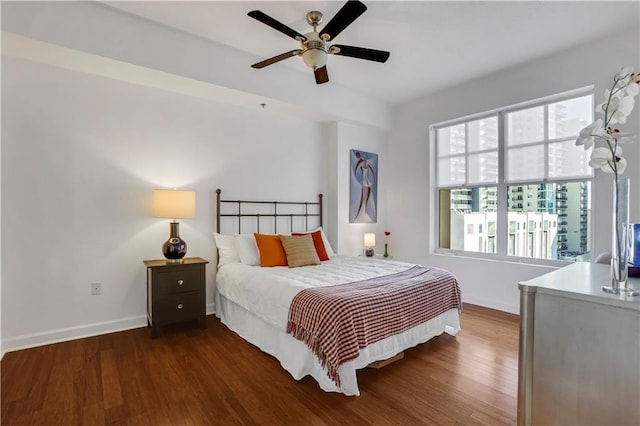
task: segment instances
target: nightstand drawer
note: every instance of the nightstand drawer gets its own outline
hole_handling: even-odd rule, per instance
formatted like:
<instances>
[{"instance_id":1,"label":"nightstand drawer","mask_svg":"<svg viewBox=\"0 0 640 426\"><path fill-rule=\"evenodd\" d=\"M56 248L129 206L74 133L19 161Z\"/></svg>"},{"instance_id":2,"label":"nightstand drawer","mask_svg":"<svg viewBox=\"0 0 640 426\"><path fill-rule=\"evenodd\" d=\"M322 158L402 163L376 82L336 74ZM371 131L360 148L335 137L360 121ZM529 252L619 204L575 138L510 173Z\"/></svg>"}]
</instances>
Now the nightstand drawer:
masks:
<instances>
[{"instance_id":1,"label":"nightstand drawer","mask_svg":"<svg viewBox=\"0 0 640 426\"><path fill-rule=\"evenodd\" d=\"M193 269L189 270L183 270L167 272L162 272L158 273L157 289L160 296L165 295L199 290L202 282L202 278L200 269Z\"/></svg>"},{"instance_id":2,"label":"nightstand drawer","mask_svg":"<svg viewBox=\"0 0 640 426\"><path fill-rule=\"evenodd\" d=\"M189 293L181 293L165 296L158 299L157 319L163 323L177 322L180 321L197 318L200 312L200 292L191 292Z\"/></svg>"}]
</instances>

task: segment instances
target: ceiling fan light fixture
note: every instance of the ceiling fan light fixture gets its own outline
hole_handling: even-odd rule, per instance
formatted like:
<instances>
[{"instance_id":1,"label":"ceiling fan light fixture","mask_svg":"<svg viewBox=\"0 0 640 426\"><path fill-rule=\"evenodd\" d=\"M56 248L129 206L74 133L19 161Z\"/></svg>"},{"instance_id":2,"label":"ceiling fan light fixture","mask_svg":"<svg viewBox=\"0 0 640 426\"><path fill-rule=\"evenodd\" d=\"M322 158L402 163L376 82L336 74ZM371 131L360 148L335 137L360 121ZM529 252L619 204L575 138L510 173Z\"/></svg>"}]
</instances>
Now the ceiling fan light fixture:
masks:
<instances>
[{"instance_id":1,"label":"ceiling fan light fixture","mask_svg":"<svg viewBox=\"0 0 640 426\"><path fill-rule=\"evenodd\" d=\"M307 49L301 55L305 64L309 67L313 69L320 68L326 65L327 59L327 53L323 49L315 48Z\"/></svg>"}]
</instances>

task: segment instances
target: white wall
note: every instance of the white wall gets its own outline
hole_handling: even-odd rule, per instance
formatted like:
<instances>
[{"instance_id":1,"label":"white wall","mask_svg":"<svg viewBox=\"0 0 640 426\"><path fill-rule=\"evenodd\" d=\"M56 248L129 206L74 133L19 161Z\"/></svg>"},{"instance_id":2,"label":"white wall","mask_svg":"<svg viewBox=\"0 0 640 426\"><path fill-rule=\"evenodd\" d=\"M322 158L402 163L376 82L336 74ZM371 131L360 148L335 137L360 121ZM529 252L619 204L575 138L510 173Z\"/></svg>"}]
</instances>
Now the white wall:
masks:
<instances>
[{"instance_id":1,"label":"white wall","mask_svg":"<svg viewBox=\"0 0 640 426\"><path fill-rule=\"evenodd\" d=\"M330 232L336 242L337 253L349 255L357 255L362 253L364 233L376 233L376 252L382 253L384 245L384 233L387 221L386 201L387 193L391 187L390 171L387 164L387 135L373 129L344 123L335 123L330 127L329 136L331 150L329 175L334 182L331 187L335 189L335 198L332 202ZM353 149L364 151L378 154L378 178L377 223L349 223L350 159L350 151Z\"/></svg>"},{"instance_id":2,"label":"white wall","mask_svg":"<svg viewBox=\"0 0 640 426\"><path fill-rule=\"evenodd\" d=\"M2 244L0 243L0 360L4 354L2 332L2 274ZM2 188L2 169L1 150L1 140L0 142L0 188ZM0 224L2 220L2 201L0 195ZM2 228L0 225L0 242L2 241ZM0 118L2 114L2 104L0 101ZM0 82L2 79L2 71L0 66ZM0 21L1 19L1 8L0 6Z\"/></svg>"},{"instance_id":3,"label":"white wall","mask_svg":"<svg viewBox=\"0 0 640 426\"><path fill-rule=\"evenodd\" d=\"M526 280L549 271L548 267L439 255L433 253L437 240L434 182L434 172L429 163L434 148L428 145L429 125L594 84L596 101L601 103L604 90L610 86L613 76L622 66L629 65L640 71L638 43L640 33L636 30L493 74L400 106L395 111L393 129L388 148L389 156L388 168L394 170L392 183L387 202L388 220L394 232L395 255L403 259L443 267L455 273L461 283L463 300L512 312L519 312L518 281ZM595 254L610 250L611 210L611 177L598 172L593 187L592 250ZM626 156L630 161L625 175L632 179L631 217L634 222L640 221L640 161L639 144L624 146ZM639 136L640 107L636 106L633 116L623 128Z\"/></svg>"}]
</instances>

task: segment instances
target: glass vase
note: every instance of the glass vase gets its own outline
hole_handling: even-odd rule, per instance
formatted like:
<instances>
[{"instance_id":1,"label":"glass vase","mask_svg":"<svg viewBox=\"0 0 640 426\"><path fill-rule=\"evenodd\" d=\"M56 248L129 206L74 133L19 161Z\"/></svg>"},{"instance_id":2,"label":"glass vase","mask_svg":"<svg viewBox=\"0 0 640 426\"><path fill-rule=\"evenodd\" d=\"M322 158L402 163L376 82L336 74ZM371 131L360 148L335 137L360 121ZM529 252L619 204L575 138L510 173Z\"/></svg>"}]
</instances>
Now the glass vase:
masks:
<instances>
[{"instance_id":1,"label":"glass vase","mask_svg":"<svg viewBox=\"0 0 640 426\"><path fill-rule=\"evenodd\" d=\"M613 198L613 216L611 264L611 286L603 286L602 289L607 292L615 294L627 293L628 269L628 258L630 247L630 236L628 224L629 220L629 192L630 180L627 178L614 179Z\"/></svg>"},{"instance_id":2,"label":"glass vase","mask_svg":"<svg viewBox=\"0 0 640 426\"><path fill-rule=\"evenodd\" d=\"M388 256L389 258L388 247L388 243L385 243L384 246L384 252L383 257L387 258Z\"/></svg>"}]
</instances>

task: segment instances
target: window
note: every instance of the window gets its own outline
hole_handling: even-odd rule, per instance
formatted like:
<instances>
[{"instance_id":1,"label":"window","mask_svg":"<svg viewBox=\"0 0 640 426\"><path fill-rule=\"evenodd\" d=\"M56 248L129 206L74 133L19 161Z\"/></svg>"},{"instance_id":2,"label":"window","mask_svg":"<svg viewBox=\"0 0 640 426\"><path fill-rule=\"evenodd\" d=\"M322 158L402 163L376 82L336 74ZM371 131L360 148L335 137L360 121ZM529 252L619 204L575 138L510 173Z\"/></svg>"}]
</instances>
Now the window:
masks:
<instances>
[{"instance_id":1,"label":"window","mask_svg":"<svg viewBox=\"0 0 640 426\"><path fill-rule=\"evenodd\" d=\"M444 189L440 191L440 246L456 250L460 250L495 253L495 245L488 245L486 249L479 242L478 237L482 237L484 230L489 228L483 224L493 223L494 235L497 220L496 213L496 187L475 187L468 189L454 189L448 190ZM462 235L462 230L466 230L466 234ZM444 230L449 228L449 232Z\"/></svg>"},{"instance_id":2,"label":"window","mask_svg":"<svg viewBox=\"0 0 640 426\"><path fill-rule=\"evenodd\" d=\"M540 238L540 247L537 253L533 251L533 245L529 251L520 251L518 247L511 247L512 242L510 238L508 250L509 255L545 259L558 259L562 260L585 259L585 255L590 252L590 230L588 224L590 216L590 205L588 197L580 197L584 193L590 193L590 181L570 182L549 183L538 185L507 185L507 194L513 194L517 189L536 194L537 201L536 208L520 209L509 206L508 211L508 216L511 221L521 217L526 225L522 229L532 234L532 239Z\"/></svg>"},{"instance_id":3,"label":"window","mask_svg":"<svg viewBox=\"0 0 640 426\"><path fill-rule=\"evenodd\" d=\"M576 261L590 259L590 195L593 170L588 165L590 152L574 145L580 130L593 121L593 95L586 89L479 115L470 119L463 119L432 126L432 136L435 140L436 154L435 158L438 199L439 249L521 258Z\"/></svg>"}]
</instances>

